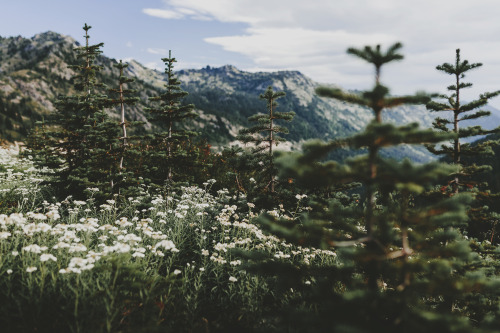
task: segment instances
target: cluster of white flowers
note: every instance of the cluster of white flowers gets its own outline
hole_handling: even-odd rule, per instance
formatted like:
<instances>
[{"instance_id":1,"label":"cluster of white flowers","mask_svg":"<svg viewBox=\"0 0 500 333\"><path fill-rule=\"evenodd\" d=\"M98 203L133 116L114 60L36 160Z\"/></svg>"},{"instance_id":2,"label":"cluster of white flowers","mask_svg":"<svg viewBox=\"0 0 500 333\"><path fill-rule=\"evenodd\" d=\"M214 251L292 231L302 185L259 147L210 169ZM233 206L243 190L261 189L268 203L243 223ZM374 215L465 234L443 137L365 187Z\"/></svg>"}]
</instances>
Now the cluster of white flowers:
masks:
<instances>
[{"instance_id":1,"label":"cluster of white flowers","mask_svg":"<svg viewBox=\"0 0 500 333\"><path fill-rule=\"evenodd\" d=\"M40 190L38 186L43 180L40 176L40 172L50 173L49 169L45 168L41 170L37 170L34 166L32 160L29 158L23 158L19 157L19 148L14 146L7 148L0 148L0 165L4 168L0 168L0 193L12 192L20 195L23 197L22 201L28 201L28 196L36 194Z\"/></svg>"},{"instance_id":2,"label":"cluster of white flowers","mask_svg":"<svg viewBox=\"0 0 500 333\"><path fill-rule=\"evenodd\" d=\"M49 248L46 246L40 246L36 244L32 244L22 248L22 251L27 252L35 253L37 254L42 253L42 252L47 250Z\"/></svg>"},{"instance_id":3,"label":"cluster of white flowers","mask_svg":"<svg viewBox=\"0 0 500 333\"><path fill-rule=\"evenodd\" d=\"M307 197L307 195L303 194L302 195L298 194L295 196L296 199L300 201L301 200Z\"/></svg>"},{"instance_id":4,"label":"cluster of white flowers","mask_svg":"<svg viewBox=\"0 0 500 333\"><path fill-rule=\"evenodd\" d=\"M316 258L320 262L336 260L336 253L329 250L323 250L298 246L288 243L282 241L274 235L267 235L256 225L251 222L255 216L253 212L249 211L246 216L239 216L242 214L237 214L237 207L226 205L216 217L222 231L230 236L224 236L224 242L214 242L213 247L214 252L210 256L210 261L220 264L227 264L236 266L242 263L238 260L229 260L226 256L229 249L238 248L242 248L247 250L256 249L265 250L273 254L273 257L278 260L291 260L300 261L306 264L311 264ZM266 212L277 218L293 219L285 214L283 209L281 208ZM202 255L209 255L209 250L203 250ZM299 195L298 200L301 200L307 196ZM248 208L253 208L254 204L248 204Z\"/></svg>"},{"instance_id":5,"label":"cluster of white flowers","mask_svg":"<svg viewBox=\"0 0 500 333\"><path fill-rule=\"evenodd\" d=\"M79 274L83 271L87 270L91 270L94 266L96 259L92 257L85 258L74 257L72 257L67 268L61 269L60 268L59 273L63 274L70 273L74 273Z\"/></svg>"},{"instance_id":6,"label":"cluster of white flowers","mask_svg":"<svg viewBox=\"0 0 500 333\"><path fill-rule=\"evenodd\" d=\"M20 251L25 255L38 255L31 263L35 263L37 257L40 263L61 261L62 268L66 262L68 266L59 270L60 274L73 273L79 274L83 271L92 269L96 261L103 257L118 253L130 253L132 257L137 259L146 257L147 255L158 256L163 256L168 252L173 254L179 251L163 231L154 229L154 222L151 218L129 220L125 217L121 217L112 225L108 223L100 225L98 217L82 217L70 224L56 223L56 219L50 218L46 214L38 212L30 212L25 214L0 215L0 242L6 242L14 236L23 239ZM53 216L58 215L57 205L52 205L49 210ZM36 271L36 266L31 265L25 270L31 273ZM20 242L3 243L14 247ZM30 240L37 240L39 243L26 243ZM18 252L11 249L12 255L16 256ZM149 245L156 240L155 246ZM93 240L101 241L96 244Z\"/></svg>"},{"instance_id":7,"label":"cluster of white flowers","mask_svg":"<svg viewBox=\"0 0 500 333\"><path fill-rule=\"evenodd\" d=\"M40 256L40 261L43 262L51 260L55 262L57 261L57 259L54 255L46 253L45 253Z\"/></svg>"},{"instance_id":8,"label":"cluster of white flowers","mask_svg":"<svg viewBox=\"0 0 500 333\"><path fill-rule=\"evenodd\" d=\"M178 252L180 251L175 247L175 245L172 241L168 240L163 240L155 245L152 249L152 251L156 252L160 248L167 250L165 251Z\"/></svg>"},{"instance_id":9,"label":"cluster of white flowers","mask_svg":"<svg viewBox=\"0 0 500 333\"><path fill-rule=\"evenodd\" d=\"M253 203L247 203L248 211L240 211L236 205L224 205L214 218L208 219L209 213L231 198L227 189L219 190L216 197L209 194L208 189L216 180L208 180L204 185L205 189L192 186L181 188L181 192L150 196L146 193L139 197L130 197L126 201L128 216L116 200L108 200L97 208L92 199L85 201L68 198L60 203L43 202L42 206L24 214L0 215L0 243L13 260L24 263L23 272L35 273L41 267L56 267L61 274L78 274L93 269L95 264L103 258L116 254L129 254L130 261L155 262L160 257L174 257L179 251L176 244L182 243L182 233L188 230L199 237L195 242L202 259L201 265L194 269L195 265L188 264L189 270L174 270L172 274L187 277L188 272L204 272L210 263L231 273L230 282L236 282L242 260L232 257L231 249L240 248L246 250L266 250L275 260L294 261L308 264L336 260L334 252L292 245L262 231L253 221L258 214ZM36 172L29 161L23 161L23 168L19 167L19 161L16 156L8 167L0 160L7 170L0 178L12 180L30 179L23 170L30 170L32 179ZM267 213L279 219L289 219L293 224L294 220L281 206ZM41 180L35 177L30 186L21 187L27 196ZM87 191L91 196L100 190L90 187ZM295 197L299 203L307 196L299 194ZM145 203L150 204L149 209L136 208ZM9 267L7 272L13 272Z\"/></svg>"}]
</instances>

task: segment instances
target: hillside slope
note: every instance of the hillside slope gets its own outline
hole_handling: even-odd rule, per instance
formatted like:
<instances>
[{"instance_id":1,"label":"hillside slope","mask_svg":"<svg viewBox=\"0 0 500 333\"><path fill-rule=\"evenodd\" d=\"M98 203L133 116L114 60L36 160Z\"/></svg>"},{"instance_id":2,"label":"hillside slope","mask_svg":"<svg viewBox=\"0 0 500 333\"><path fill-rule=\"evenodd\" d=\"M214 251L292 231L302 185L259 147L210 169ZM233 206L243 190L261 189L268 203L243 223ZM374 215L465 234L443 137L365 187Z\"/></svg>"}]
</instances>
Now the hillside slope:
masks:
<instances>
[{"instance_id":1,"label":"hillside slope","mask_svg":"<svg viewBox=\"0 0 500 333\"><path fill-rule=\"evenodd\" d=\"M254 73L242 71L231 65L221 67L185 70L178 71L178 76L184 89L190 93L184 102L194 103L200 117L186 126L196 130L214 146L221 147L236 143L235 137L240 129L248 125L247 118L253 114L266 111L265 102L258 98L269 85L288 94L280 100L278 111L294 111L297 115L294 121L286 126L291 130L287 138L291 143L284 149L298 149L305 140L316 138L328 140L351 135L362 129L372 117L371 111L365 108L330 99L319 98L313 91L319 84L297 71L262 72ZM10 141L23 140L34 123L48 117L55 109L54 103L59 95L71 94L73 90L71 79L74 73L68 66L76 63L74 48L80 45L73 38L49 31L29 38L19 37L0 38L0 138ZM149 105L148 97L159 95L163 88L165 77L163 73L147 68L136 61L131 60L126 74L137 79L129 88L136 89L141 100L138 105L127 109L127 119L145 121L142 132L151 131L155 125L148 123L145 107ZM385 120L398 124L418 122L424 127L430 127L434 115L427 111L424 106L403 106L384 113ZM400 147L385 153L398 158L408 156L417 161L425 161L433 158L423 147ZM112 66L118 61L102 55L97 62L104 67L99 75L102 82L111 87L116 85L118 73ZM500 122L500 117L488 120L488 124ZM110 110L110 114L118 114L117 110ZM344 152L338 157L350 154Z\"/></svg>"}]
</instances>

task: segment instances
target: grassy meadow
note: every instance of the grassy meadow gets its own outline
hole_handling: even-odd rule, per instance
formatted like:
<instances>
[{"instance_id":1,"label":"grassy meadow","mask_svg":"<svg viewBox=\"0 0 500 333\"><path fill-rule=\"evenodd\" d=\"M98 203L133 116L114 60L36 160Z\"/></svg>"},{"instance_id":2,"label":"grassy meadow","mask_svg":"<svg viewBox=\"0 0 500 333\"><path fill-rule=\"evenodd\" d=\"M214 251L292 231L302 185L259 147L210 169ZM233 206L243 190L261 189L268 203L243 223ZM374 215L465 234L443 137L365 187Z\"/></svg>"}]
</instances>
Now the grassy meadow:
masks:
<instances>
[{"instance_id":1,"label":"grassy meadow","mask_svg":"<svg viewBox=\"0 0 500 333\"><path fill-rule=\"evenodd\" d=\"M179 191L141 189L141 195L99 204L93 199L97 189L87 188L87 200L74 200L71 196L59 202L52 197L49 189L41 185L43 178L28 159L19 157L16 149L2 148L0 155L0 326L7 332L188 332L270 330L281 318L275 314L301 296L299 292L274 293L278 280L253 273L252 252L272 263L284 262L312 266L330 265L339 260L334 252L292 245L263 232L255 222L258 212L253 204L242 197L236 203L226 190L211 191L214 180L207 181L203 187L184 187ZM298 194L296 211L290 212L278 207L268 214L287 218L293 223L307 198ZM314 281L303 278L304 288L313 287Z\"/></svg>"}]
</instances>

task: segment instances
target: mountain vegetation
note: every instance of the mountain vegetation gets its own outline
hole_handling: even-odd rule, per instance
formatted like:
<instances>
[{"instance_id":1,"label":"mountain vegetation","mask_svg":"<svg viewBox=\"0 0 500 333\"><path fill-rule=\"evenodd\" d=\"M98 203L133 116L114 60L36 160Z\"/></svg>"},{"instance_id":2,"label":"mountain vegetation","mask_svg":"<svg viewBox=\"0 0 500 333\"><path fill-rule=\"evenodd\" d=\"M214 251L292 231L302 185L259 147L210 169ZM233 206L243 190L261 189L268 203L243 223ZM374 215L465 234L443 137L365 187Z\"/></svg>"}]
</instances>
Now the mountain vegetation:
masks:
<instances>
[{"instance_id":1,"label":"mountain vegetation","mask_svg":"<svg viewBox=\"0 0 500 333\"><path fill-rule=\"evenodd\" d=\"M482 66L482 63L471 63L467 60L461 60L460 49L456 49L455 63L445 63L435 68L440 71L453 77L453 84L447 87L450 95L439 95L439 100L431 101L426 105L429 110L440 114L453 113L445 117L437 117L432 125L436 130L446 133L453 133L457 136L449 143L437 145L427 145L428 150L459 167L458 171L452 174L448 180L437 193L444 195L455 195L461 192L473 193L475 199L468 212L469 220L467 231L470 236L484 238L488 236L492 242L495 237L495 228L499 215L494 207L498 207L499 194L491 191L488 183L477 181L479 174L491 172L492 168L489 164L477 165L478 157L484 157L493 155L492 148L500 143L496 140L478 140L474 144L463 142L467 138L496 134L500 133L500 127L488 130L479 125L469 126L463 126L464 121L474 120L491 116L491 112L481 109L487 104L489 100L499 95L500 91L489 92L481 94L477 99L467 102L461 101L461 94L464 89L471 87L472 83L462 81L468 72ZM464 160L465 155L469 158Z\"/></svg>"},{"instance_id":2,"label":"mountain vegetation","mask_svg":"<svg viewBox=\"0 0 500 333\"><path fill-rule=\"evenodd\" d=\"M277 99L285 96L285 92L279 91L275 92L270 85L264 94L258 96L267 102L267 114L260 113L253 116L249 117L249 121L257 124L249 128L241 130L238 139L244 143L251 143L255 145L252 150L253 158L246 161L251 161L248 166L254 169L260 169L259 176L260 184L264 184L263 187L273 193L275 188L277 171L274 165L274 161L273 146L277 146L287 140L279 136L280 133L286 134L290 133L287 128L278 124L277 121L292 121L295 115L295 112L279 112L275 109L278 105Z\"/></svg>"},{"instance_id":3,"label":"mountain vegetation","mask_svg":"<svg viewBox=\"0 0 500 333\"><path fill-rule=\"evenodd\" d=\"M297 72L245 73L231 66L174 72L175 59L169 52L163 74L149 70L134 61L127 63L102 56L103 43L89 44L91 26L84 24L84 44L54 33L0 40L0 51L9 55L0 75L0 90L4 111L1 133L6 140L25 140L23 152L0 148L0 327L17 332L259 332L496 332L500 321L500 282L498 212L488 206L497 206L499 196L481 177L492 177L491 157L497 146L497 129L481 127L481 120L493 114L479 109L500 92L485 93L472 102L460 102L460 91L472 85L461 81L467 71L481 66L461 59L457 49L455 63L439 65L436 69L455 76L455 84L448 87L450 95L419 94L395 97L383 82L382 69L403 58L401 43L349 48L346 52L374 67L373 89L365 91L346 91L337 86L316 84ZM470 143L461 140L490 134L478 142ZM469 156L475 155L489 166L478 166ZM435 117L435 113L453 112L452 117ZM430 161L432 153L448 157ZM275 149L284 145L289 151Z\"/></svg>"},{"instance_id":4,"label":"mountain vegetation","mask_svg":"<svg viewBox=\"0 0 500 333\"><path fill-rule=\"evenodd\" d=\"M186 104L195 104L199 117L184 123L186 130L195 131L213 147L218 149L238 143L237 136L240 130L249 126L248 117L262 111L262 101L258 98L269 86L287 93L280 103L284 109L296 112L295 121L289 124L288 145L281 145L280 149L298 149L305 140L319 138L325 140L349 136L361 130L370 121L370 110L365 107L336 100L318 97L314 91L318 84L297 71L284 71L272 73L250 73L239 70L233 66L228 65L218 68L207 67L195 70L181 70L176 73L183 90L189 93L182 102ZM73 49L80 44L72 38L53 32L45 32L29 38L19 37L0 38L0 108L1 112L0 133L2 139L10 142L24 141L33 125L55 111L55 102L60 95L67 95L74 89L71 80L75 71L70 67L78 63ZM131 59L123 74L135 80L128 88L136 91L139 99L135 105L128 108L128 121L142 121L144 125L135 127L132 134L144 134L160 124L152 124L148 118L149 99L162 93L167 74L149 69ZM424 106L403 105L384 115L384 119L395 124L419 122L425 127L431 127L435 116L426 111ZM96 57L96 64L103 68L97 75L100 82L114 88L119 79L119 74L114 68L119 62L102 54ZM394 156L399 159L408 156L417 161L428 161L434 157L423 147L403 146L389 149L385 156ZM119 107L107 111L113 119L121 119ZM346 151L340 150L331 157L338 159L351 154ZM487 129L491 129L491 120L478 123ZM494 118L500 120L494 113Z\"/></svg>"},{"instance_id":5,"label":"mountain vegetation","mask_svg":"<svg viewBox=\"0 0 500 333\"><path fill-rule=\"evenodd\" d=\"M168 164L167 181L173 181L173 169L172 165L179 165L183 155L182 151L176 150L180 142L187 140L198 133L179 128L179 123L183 123L188 119L196 118L197 114L193 110L195 105L191 104L182 104L181 101L188 93L182 90L180 86L180 82L174 73L174 64L177 60L171 56L171 51L169 51L169 57L162 59L166 67L165 72L167 76L167 80L165 86L165 92L155 97L153 97L149 100L161 102L159 106L147 108L147 111L152 115L151 119L162 124L166 131L162 133L156 133L152 142L154 146L163 148L157 149L153 149L149 157L153 159L149 164L158 165L164 163ZM160 173L159 178L164 177Z\"/></svg>"}]
</instances>

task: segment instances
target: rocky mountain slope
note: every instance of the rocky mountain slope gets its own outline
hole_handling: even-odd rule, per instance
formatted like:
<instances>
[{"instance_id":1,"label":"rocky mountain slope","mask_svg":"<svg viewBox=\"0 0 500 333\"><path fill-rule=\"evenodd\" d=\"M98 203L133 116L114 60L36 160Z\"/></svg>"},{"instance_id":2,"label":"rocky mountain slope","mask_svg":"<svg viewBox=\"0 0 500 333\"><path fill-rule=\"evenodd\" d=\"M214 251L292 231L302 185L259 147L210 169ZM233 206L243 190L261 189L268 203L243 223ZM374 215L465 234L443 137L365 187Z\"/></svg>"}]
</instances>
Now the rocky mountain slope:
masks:
<instances>
[{"instance_id":1,"label":"rocky mountain slope","mask_svg":"<svg viewBox=\"0 0 500 333\"><path fill-rule=\"evenodd\" d=\"M327 140L350 135L362 129L372 118L371 110L331 99L320 98L313 93L318 84L297 71L289 71L252 73L241 71L233 66L228 66L178 71L178 76L185 90L191 93L184 102L194 103L200 116L187 126L200 132L212 145L220 147L236 143L235 137L241 128L248 125L247 118L256 113L266 111L265 102L259 99L259 95L270 85L287 93L286 97L279 100L278 111L295 111L297 115L293 122L286 125L290 129L288 149L298 149L305 140L316 138ZM23 140L35 122L43 119L55 110L54 103L59 95L71 94L73 90L71 80L74 72L68 66L77 62L73 49L80 44L72 38L53 32L45 32L29 38L20 37L0 38L0 137L9 141ZM162 92L165 76L132 60L129 64L127 75L135 78L136 82L129 87L137 90L141 101L137 106L127 109L127 119L145 121L143 132L154 130L155 126L148 122L145 107L149 105L148 98ZM399 124L418 122L425 127L430 127L434 115L427 111L424 106L403 106L385 113L385 120ZM117 60L102 56L97 61L104 67L100 74L100 81L111 87L116 86L118 74L113 67ZM385 153L400 158L406 155L419 162L432 158L423 147L401 147ZM496 116L487 120L488 125L500 123L500 117ZM118 110L109 110L114 115Z\"/></svg>"}]
</instances>

